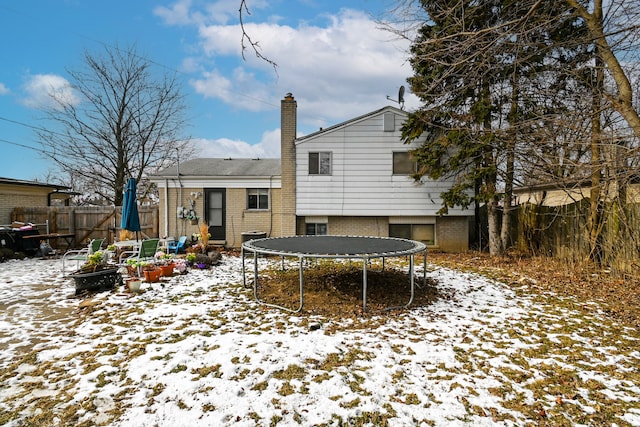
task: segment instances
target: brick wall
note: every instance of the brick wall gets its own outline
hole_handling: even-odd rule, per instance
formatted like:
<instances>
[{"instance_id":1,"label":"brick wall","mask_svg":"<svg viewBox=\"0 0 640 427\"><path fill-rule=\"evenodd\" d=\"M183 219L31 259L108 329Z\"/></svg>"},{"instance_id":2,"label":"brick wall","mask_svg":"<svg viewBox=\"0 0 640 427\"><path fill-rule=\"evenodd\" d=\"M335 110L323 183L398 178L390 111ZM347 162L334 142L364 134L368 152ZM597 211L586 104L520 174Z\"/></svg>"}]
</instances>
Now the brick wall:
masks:
<instances>
[{"instance_id":1,"label":"brick wall","mask_svg":"<svg viewBox=\"0 0 640 427\"><path fill-rule=\"evenodd\" d=\"M52 189L33 188L28 186L0 185L0 224L7 225L11 223L12 219L11 217L13 209L17 207L36 207L47 206L47 195Z\"/></svg>"},{"instance_id":2,"label":"brick wall","mask_svg":"<svg viewBox=\"0 0 640 427\"><path fill-rule=\"evenodd\" d=\"M239 247L242 242L242 232L258 231L267 233L267 237L276 236L280 236L282 219L278 212L280 212L281 195L281 189L271 189L270 194L270 210L246 210L246 189L227 189L226 196L226 224L227 246L234 247Z\"/></svg>"},{"instance_id":3,"label":"brick wall","mask_svg":"<svg viewBox=\"0 0 640 427\"><path fill-rule=\"evenodd\" d=\"M372 236L387 237L388 235L388 217L329 217L328 228L328 233L336 235Z\"/></svg>"},{"instance_id":4,"label":"brick wall","mask_svg":"<svg viewBox=\"0 0 640 427\"><path fill-rule=\"evenodd\" d=\"M199 233L199 225L193 225L187 220L178 219L176 210L177 206L181 205L189 209L190 206L187 200L190 196L190 193L198 191L203 195L196 200L195 210L200 218L203 218L204 213L203 209L204 205L204 193L202 188L195 188L187 187L182 189L182 200L178 201L180 192L180 188L167 188L167 210L165 218L164 203L160 204L160 223L159 228L161 236L167 235L177 238L182 235L190 236L193 233ZM163 199L166 194L162 194ZM164 189L159 190L164 192Z\"/></svg>"},{"instance_id":5,"label":"brick wall","mask_svg":"<svg viewBox=\"0 0 640 427\"><path fill-rule=\"evenodd\" d=\"M436 223L436 242L439 249L446 252L463 252L469 250L469 217L444 217L438 217Z\"/></svg>"}]
</instances>

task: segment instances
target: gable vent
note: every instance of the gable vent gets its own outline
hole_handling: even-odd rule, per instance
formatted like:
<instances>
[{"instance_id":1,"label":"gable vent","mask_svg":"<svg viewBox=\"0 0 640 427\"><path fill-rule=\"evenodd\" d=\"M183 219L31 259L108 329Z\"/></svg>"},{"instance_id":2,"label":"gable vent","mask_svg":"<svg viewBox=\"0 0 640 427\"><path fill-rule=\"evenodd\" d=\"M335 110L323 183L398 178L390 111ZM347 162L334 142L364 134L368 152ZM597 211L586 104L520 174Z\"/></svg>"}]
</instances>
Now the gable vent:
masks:
<instances>
[{"instance_id":1,"label":"gable vent","mask_svg":"<svg viewBox=\"0 0 640 427\"><path fill-rule=\"evenodd\" d=\"M384 131L387 132L393 132L395 129L395 114L391 112L386 112L383 117L383 121Z\"/></svg>"}]
</instances>

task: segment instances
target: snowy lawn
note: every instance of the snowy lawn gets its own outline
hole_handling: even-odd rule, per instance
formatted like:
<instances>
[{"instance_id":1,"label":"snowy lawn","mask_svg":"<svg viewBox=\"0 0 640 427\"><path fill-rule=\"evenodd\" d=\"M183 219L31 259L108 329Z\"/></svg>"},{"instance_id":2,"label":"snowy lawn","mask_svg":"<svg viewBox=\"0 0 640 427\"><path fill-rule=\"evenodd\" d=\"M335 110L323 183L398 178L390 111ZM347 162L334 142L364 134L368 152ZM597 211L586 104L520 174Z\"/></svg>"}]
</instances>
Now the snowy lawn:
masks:
<instances>
[{"instance_id":1,"label":"snowy lawn","mask_svg":"<svg viewBox=\"0 0 640 427\"><path fill-rule=\"evenodd\" d=\"M430 305L358 319L295 315L254 303L252 290L242 287L241 262L238 257L224 257L221 264L210 270L194 270L160 284L143 285L144 292L136 296L118 291L95 294L89 299L74 297L74 283L59 273L61 260L12 260L0 264L0 426L310 426L428 426L640 425L640 332L615 323L594 303L583 304L557 295L533 295L525 278L512 287L480 276L428 265L428 278L436 281L441 297Z\"/></svg>"}]
</instances>

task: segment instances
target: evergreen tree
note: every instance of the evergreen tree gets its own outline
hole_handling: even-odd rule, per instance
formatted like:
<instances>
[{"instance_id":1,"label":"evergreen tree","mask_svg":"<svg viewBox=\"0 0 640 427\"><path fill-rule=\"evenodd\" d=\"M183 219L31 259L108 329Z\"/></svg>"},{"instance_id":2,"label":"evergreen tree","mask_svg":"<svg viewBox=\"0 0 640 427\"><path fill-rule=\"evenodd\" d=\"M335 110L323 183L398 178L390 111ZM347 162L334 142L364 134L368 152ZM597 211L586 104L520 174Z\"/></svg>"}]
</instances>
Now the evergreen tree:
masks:
<instances>
[{"instance_id":1,"label":"evergreen tree","mask_svg":"<svg viewBox=\"0 0 640 427\"><path fill-rule=\"evenodd\" d=\"M403 129L403 136L408 144L427 134L426 141L412 153L421 166L416 178L425 175L431 177L456 176L456 185L443 194L444 205L440 213L455 205L486 204L489 224L489 252L499 256L508 248L511 225L509 219L514 181L524 176L526 146L538 132L545 117L557 115L562 104L555 95L549 97L550 87L555 87L554 93L568 90L575 81L560 71L590 58L580 36L581 26L561 2L524 0L514 1L491 0L483 2L436 0L420 2L429 18L412 44L411 61L415 75L408 80L413 93L421 98L424 107L411 113Z\"/></svg>"}]
</instances>

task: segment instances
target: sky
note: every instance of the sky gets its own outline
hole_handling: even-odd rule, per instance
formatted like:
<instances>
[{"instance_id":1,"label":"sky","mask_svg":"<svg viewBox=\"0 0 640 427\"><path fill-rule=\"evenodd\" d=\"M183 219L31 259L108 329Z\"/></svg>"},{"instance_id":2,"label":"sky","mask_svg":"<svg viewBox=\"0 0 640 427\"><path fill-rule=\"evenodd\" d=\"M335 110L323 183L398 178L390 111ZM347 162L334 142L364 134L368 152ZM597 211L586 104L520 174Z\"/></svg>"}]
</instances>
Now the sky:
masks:
<instances>
[{"instance_id":1,"label":"sky","mask_svg":"<svg viewBox=\"0 0 640 427\"><path fill-rule=\"evenodd\" d=\"M280 100L291 91L298 103L298 134L304 135L389 105L395 105L399 89L411 74L407 53L409 43L381 29L376 21L394 6L393 0L246 0L250 12L244 16L246 28L253 40L260 44L262 54L277 64L277 70L247 49L243 60L238 15L241 0L176 0L172 1L150 0L96 2L88 0L29 0L0 3L0 28L4 41L0 46L0 145L4 158L0 177L43 181L54 165L42 156L35 129L47 127L41 110L51 89L71 97L69 71L81 69L83 52L100 55L106 48L134 46L139 54L157 66L160 72L176 73L186 98L188 127L184 133L193 139L198 157L279 157ZM405 109L417 107L417 98L406 90Z\"/></svg>"},{"instance_id":2,"label":"sky","mask_svg":"<svg viewBox=\"0 0 640 427\"><path fill-rule=\"evenodd\" d=\"M313 314L310 301L301 315L256 304L251 290L242 286L241 257L224 254L221 263L210 270L191 270L186 274L162 279L162 283L143 283L141 294L126 293L122 287L85 298L74 298L74 281L60 273L61 258L0 261L0 409L6 427L26 425L96 425L153 427L361 425L377 425L375 415L388 416L390 426L480 427L535 425L543 421L553 425L640 425L639 331L616 323L600 304L536 291L535 282L514 272L511 286L478 275L427 264L427 277L438 288L438 297L427 305L365 317L347 312L343 317L325 318ZM280 259L260 259L260 272L280 267ZM397 259L388 259L387 266L396 265ZM422 263L417 263L416 272L421 276Z\"/></svg>"}]
</instances>

